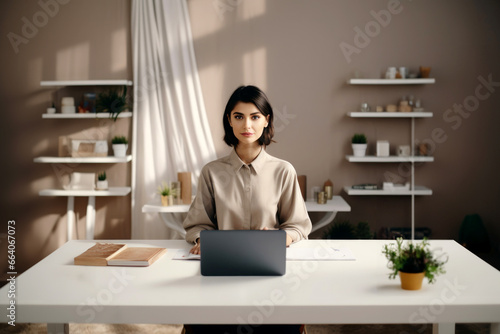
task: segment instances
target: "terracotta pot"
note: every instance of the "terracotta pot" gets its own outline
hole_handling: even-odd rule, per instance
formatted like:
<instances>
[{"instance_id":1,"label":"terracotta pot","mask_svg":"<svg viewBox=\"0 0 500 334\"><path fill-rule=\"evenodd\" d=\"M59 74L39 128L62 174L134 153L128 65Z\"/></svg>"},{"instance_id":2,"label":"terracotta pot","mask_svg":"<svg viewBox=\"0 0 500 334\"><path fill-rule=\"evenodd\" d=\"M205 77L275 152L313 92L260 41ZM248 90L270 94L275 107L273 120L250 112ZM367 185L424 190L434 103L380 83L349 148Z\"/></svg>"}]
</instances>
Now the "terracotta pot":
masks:
<instances>
[{"instance_id":1,"label":"terracotta pot","mask_svg":"<svg viewBox=\"0 0 500 334\"><path fill-rule=\"evenodd\" d=\"M425 272L417 273L409 273L401 272L400 270L399 275L401 282L401 288L407 290L417 290L421 289L423 280L425 276Z\"/></svg>"}]
</instances>

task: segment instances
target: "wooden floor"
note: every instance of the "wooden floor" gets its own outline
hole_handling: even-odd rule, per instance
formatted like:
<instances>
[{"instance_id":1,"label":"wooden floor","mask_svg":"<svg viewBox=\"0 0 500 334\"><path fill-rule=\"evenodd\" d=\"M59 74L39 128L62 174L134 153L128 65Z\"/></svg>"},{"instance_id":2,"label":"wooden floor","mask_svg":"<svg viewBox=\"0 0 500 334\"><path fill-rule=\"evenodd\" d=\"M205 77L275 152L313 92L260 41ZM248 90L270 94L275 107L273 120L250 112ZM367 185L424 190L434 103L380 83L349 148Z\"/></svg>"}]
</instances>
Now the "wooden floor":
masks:
<instances>
[{"instance_id":1,"label":"wooden floor","mask_svg":"<svg viewBox=\"0 0 500 334\"><path fill-rule=\"evenodd\" d=\"M432 334L432 325L308 325L307 330L308 334L362 334L366 333L375 334L409 334L413 333L420 334ZM182 325L120 325L98 324L70 324L70 333L81 334L137 334L141 333L154 334L180 334L182 329ZM47 333L46 324L18 324L14 327L6 324L0 324L0 333L7 333L39 334ZM456 334L485 334L489 333L489 324L456 324Z\"/></svg>"}]
</instances>

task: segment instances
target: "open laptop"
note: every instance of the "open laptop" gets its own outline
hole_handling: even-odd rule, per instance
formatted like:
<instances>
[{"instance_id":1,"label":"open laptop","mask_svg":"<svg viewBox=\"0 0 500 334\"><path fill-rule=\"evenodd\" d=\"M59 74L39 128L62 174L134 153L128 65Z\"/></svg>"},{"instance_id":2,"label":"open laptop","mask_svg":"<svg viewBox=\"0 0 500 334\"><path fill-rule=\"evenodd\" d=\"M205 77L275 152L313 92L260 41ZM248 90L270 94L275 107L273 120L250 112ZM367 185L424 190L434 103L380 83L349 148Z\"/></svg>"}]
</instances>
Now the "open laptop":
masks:
<instances>
[{"instance_id":1,"label":"open laptop","mask_svg":"<svg viewBox=\"0 0 500 334\"><path fill-rule=\"evenodd\" d=\"M200 237L201 243L201 274L205 276L261 276L284 275L286 270L286 232L281 230L213 230L211 231L201 231Z\"/></svg>"}]
</instances>

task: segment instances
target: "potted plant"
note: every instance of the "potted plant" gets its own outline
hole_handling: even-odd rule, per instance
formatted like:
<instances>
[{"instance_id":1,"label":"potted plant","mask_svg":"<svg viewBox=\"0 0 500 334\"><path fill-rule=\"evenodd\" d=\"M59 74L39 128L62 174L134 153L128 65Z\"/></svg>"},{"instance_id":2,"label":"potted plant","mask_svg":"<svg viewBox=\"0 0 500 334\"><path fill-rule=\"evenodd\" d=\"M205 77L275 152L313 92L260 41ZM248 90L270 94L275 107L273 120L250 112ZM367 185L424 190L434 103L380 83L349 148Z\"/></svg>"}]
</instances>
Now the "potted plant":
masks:
<instances>
[{"instance_id":1,"label":"potted plant","mask_svg":"<svg viewBox=\"0 0 500 334\"><path fill-rule=\"evenodd\" d=\"M437 275L445 273L444 265L448 259L441 260L440 257L436 257L430 249L428 240L425 237L419 244L412 241L404 242L402 238L397 238L395 243L384 245L382 252L388 260L388 268L392 271L389 276L390 279L394 279L399 274L401 282L401 287L406 290L420 290L425 276L430 284L434 283Z\"/></svg>"},{"instance_id":2,"label":"potted plant","mask_svg":"<svg viewBox=\"0 0 500 334\"><path fill-rule=\"evenodd\" d=\"M367 139L365 135L363 134L355 134L352 138L352 147L354 156L359 157L365 156L367 147Z\"/></svg>"},{"instance_id":3,"label":"potted plant","mask_svg":"<svg viewBox=\"0 0 500 334\"><path fill-rule=\"evenodd\" d=\"M97 98L95 108L97 113L110 113L110 116L115 122L121 112L128 109L127 94L127 86L124 86L121 94L115 89L111 89L107 91L100 93Z\"/></svg>"},{"instance_id":4,"label":"potted plant","mask_svg":"<svg viewBox=\"0 0 500 334\"><path fill-rule=\"evenodd\" d=\"M116 136L112 138L112 145L115 157L124 157L126 156L126 152L128 148L128 141L126 137L124 136Z\"/></svg>"},{"instance_id":5,"label":"potted plant","mask_svg":"<svg viewBox=\"0 0 500 334\"><path fill-rule=\"evenodd\" d=\"M108 188L108 183L106 173L105 171L98 173L98 179L96 185L96 189L99 190L107 190Z\"/></svg>"},{"instance_id":6,"label":"potted plant","mask_svg":"<svg viewBox=\"0 0 500 334\"><path fill-rule=\"evenodd\" d=\"M173 205L175 190L170 187L164 182L158 188L158 192L161 196L161 200L162 206L168 206Z\"/></svg>"}]
</instances>

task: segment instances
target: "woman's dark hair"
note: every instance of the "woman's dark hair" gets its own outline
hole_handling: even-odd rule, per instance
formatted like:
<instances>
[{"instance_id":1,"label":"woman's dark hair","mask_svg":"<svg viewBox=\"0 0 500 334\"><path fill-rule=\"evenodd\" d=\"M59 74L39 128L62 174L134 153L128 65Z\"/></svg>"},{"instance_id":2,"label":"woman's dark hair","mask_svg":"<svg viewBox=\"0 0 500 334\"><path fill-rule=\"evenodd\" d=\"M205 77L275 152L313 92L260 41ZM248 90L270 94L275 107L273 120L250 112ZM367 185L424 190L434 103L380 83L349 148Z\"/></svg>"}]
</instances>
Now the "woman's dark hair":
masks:
<instances>
[{"instance_id":1,"label":"woman's dark hair","mask_svg":"<svg viewBox=\"0 0 500 334\"><path fill-rule=\"evenodd\" d=\"M270 144L274 135L273 114L273 110L264 92L257 87L248 85L250 86L240 86L233 92L226 105L223 117L223 124L225 133L224 140L227 145L236 147L239 141L235 136L232 128L229 122L229 120L231 113L239 102L254 104L259 111L266 117L268 116L268 126L264 128L262 135L258 140L259 144L266 146Z\"/></svg>"}]
</instances>

